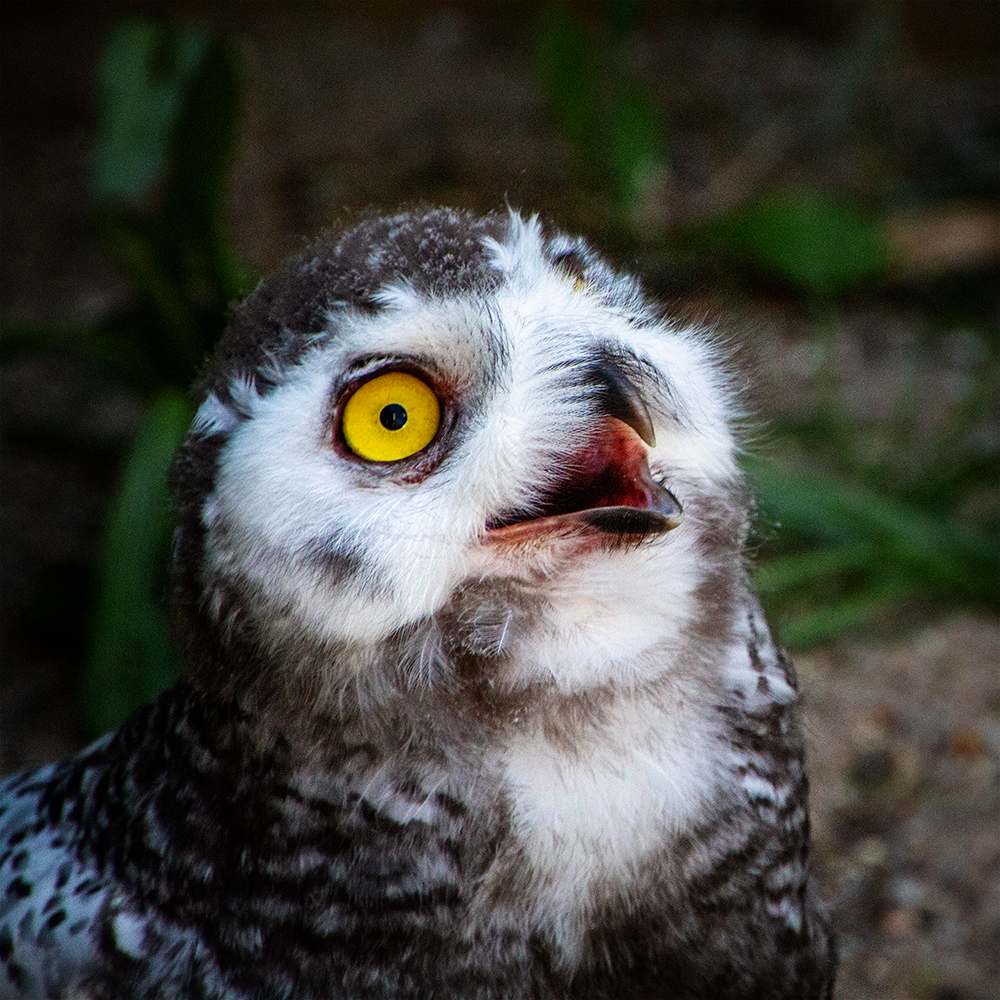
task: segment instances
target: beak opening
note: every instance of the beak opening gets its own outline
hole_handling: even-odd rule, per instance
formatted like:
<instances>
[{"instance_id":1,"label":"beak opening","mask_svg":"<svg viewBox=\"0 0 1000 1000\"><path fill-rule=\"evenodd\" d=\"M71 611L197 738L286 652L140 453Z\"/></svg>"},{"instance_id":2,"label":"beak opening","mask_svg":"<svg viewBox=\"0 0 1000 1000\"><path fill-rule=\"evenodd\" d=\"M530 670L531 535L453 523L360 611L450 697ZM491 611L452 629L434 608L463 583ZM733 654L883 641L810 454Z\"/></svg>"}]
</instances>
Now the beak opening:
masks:
<instances>
[{"instance_id":1,"label":"beak opening","mask_svg":"<svg viewBox=\"0 0 1000 1000\"><path fill-rule=\"evenodd\" d=\"M677 527L681 522L683 511L676 497L651 476L647 459L647 451L637 430L629 423L616 416L603 418L596 438L575 457L562 481L529 510L512 510L489 520L486 526L489 537L506 540L568 530L587 533L596 532L635 539L662 534Z\"/></svg>"}]
</instances>

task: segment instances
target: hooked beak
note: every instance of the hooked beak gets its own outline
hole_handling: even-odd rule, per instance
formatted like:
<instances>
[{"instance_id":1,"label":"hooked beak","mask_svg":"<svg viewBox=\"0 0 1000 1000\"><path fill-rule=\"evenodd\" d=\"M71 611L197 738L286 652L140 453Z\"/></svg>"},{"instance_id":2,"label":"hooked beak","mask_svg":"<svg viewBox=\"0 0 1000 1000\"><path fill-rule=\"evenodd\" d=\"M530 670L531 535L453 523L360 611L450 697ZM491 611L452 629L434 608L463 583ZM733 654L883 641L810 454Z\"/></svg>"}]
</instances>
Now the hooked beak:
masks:
<instances>
[{"instance_id":1,"label":"hooked beak","mask_svg":"<svg viewBox=\"0 0 1000 1000\"><path fill-rule=\"evenodd\" d=\"M635 542L670 531L681 523L682 509L675 496L653 478L649 470L646 445L653 446L655 437L649 412L637 389L615 365L603 361L595 363L587 379L592 377L603 413L596 432L585 447L572 457L564 477L531 511L512 511L488 520L487 540L513 542L555 533L576 535L600 533L622 541Z\"/></svg>"}]
</instances>

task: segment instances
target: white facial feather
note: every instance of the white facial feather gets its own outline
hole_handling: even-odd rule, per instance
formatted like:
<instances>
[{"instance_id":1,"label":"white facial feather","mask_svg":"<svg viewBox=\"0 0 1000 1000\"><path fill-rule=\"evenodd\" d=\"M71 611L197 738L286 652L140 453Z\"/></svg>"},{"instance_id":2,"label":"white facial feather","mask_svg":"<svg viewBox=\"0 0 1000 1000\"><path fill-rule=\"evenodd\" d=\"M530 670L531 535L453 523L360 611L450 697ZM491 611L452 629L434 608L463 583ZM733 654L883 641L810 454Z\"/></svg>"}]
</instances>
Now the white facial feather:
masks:
<instances>
[{"instance_id":1,"label":"white facial feather","mask_svg":"<svg viewBox=\"0 0 1000 1000\"><path fill-rule=\"evenodd\" d=\"M52 969L29 988L54 995L107 949L136 974L134 995L186 993L193 983L219 998L265 970L261 988L276 996L350 988L439 995L429 984L479 983L492 997L535 991L611 995L621 980L646 993L658 976L686 997L732 968L755 997L795 962L786 931L807 931L817 976L831 963L828 941L807 900L808 820L793 671L771 640L746 578L744 543L749 511L736 460L732 385L710 336L663 321L635 278L617 274L579 239L546 235L537 221L443 211L368 219L287 265L233 312L233 321L201 382L204 397L176 466L175 589L193 674L83 761L40 772L37 785L7 784L16 801L5 813L8 924L0 938L0 963ZM394 462L361 458L400 417L406 433L389 437L391 449L418 438L423 447ZM428 443L423 417L440 409L441 425ZM101 835L63 841L90 822ZM61 948L74 968L50 966Z\"/></svg>"},{"instance_id":2,"label":"white facial feather","mask_svg":"<svg viewBox=\"0 0 1000 1000\"><path fill-rule=\"evenodd\" d=\"M565 465L594 421L593 400L568 397L560 373L603 344L633 353L655 377L642 386L655 426L658 445L649 452L649 466L673 480L709 487L736 472L723 383L703 341L664 325L637 326L604 306L598 296L574 283L544 258L539 226L532 220L513 225L508 242L490 246L505 281L494 291L441 302L420 297L405 283L386 288L379 299L386 310L373 316L331 314L331 332L263 398L239 382L231 394L245 419L233 431L220 459L217 489L204 507L215 571L256 581L272 603L290 609L282 627L296 624L320 641L359 643L377 640L438 610L470 575L517 574L516 564L496 565L480 544L487 519L507 509L528 508L565 473ZM543 631L521 641L516 669L527 683L533 670L568 690L609 679L617 660L630 666L643 649L681 633L700 575L692 535L682 528L635 551L595 556L560 574L543 595L552 609ZM332 449L331 391L350 364L405 357L433 368L478 404L443 464L420 483L398 482L389 473L378 480ZM197 427L206 433L227 429L236 419L211 395L199 412ZM328 573L321 558L324 551L358 560L360 571L346 587Z\"/></svg>"},{"instance_id":3,"label":"white facial feather","mask_svg":"<svg viewBox=\"0 0 1000 1000\"><path fill-rule=\"evenodd\" d=\"M463 587L514 578L536 598L528 628L517 608L482 606L466 624L505 662L503 682L512 688L546 685L565 695L609 684L626 691L671 679L660 695L619 703L591 748L569 755L541 731L523 732L501 751L498 766L510 791L517 838L539 881L536 897L566 919L553 931L568 954L579 945L575 928L589 905L588 887L620 877L661 839L694 822L718 788L717 727L701 680L679 668L698 612L697 590L711 569L697 535L697 496L723 494L736 475L726 382L705 339L656 320L609 307L599 289L587 288L547 262L538 223L516 221L506 242L489 245L501 282L446 301L420 295L405 281L382 289L374 316L331 310L329 332L263 397L239 388L239 405L248 417L235 427L220 456L216 490L204 507L213 575L252 581L272 613L270 625L276 644L291 629L327 645L363 649L432 617ZM514 546L505 552L484 544L486 521L510 509L527 509L563 478L598 416L593 394L573 390L565 375L601 349L635 360L636 380L653 422L657 444L648 450L648 466L686 506L692 522L636 546L564 559L556 548ZM454 388L461 413L441 464L417 482L357 463L333 448L333 401L346 376L402 360L428 370ZM432 686L446 659L433 629L416 633L408 648L412 681ZM223 407L210 396L198 418L205 431L229 427ZM749 690L757 679L738 675L736 644L726 684ZM348 577L330 572L322 553L348 559ZM361 654L351 661L360 673L369 661ZM628 283L621 300L631 302L634 287Z\"/></svg>"}]
</instances>

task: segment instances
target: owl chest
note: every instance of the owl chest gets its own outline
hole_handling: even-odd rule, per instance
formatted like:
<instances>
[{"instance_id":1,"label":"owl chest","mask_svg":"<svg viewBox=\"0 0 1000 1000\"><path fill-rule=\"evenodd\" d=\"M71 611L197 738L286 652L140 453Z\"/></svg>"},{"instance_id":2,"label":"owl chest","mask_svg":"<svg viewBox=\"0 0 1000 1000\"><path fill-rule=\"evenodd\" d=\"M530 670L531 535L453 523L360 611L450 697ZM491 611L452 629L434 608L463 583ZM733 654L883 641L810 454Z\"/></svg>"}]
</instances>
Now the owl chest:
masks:
<instances>
[{"instance_id":1,"label":"owl chest","mask_svg":"<svg viewBox=\"0 0 1000 1000\"><path fill-rule=\"evenodd\" d=\"M718 769L714 760L712 734L695 713L682 704L665 713L661 706L617 712L597 734L578 746L555 743L539 734L512 747L505 758L504 772L510 795L513 833L540 902L550 912L570 916L587 908L602 889L620 893L637 882L643 863L696 823L718 792Z\"/></svg>"}]
</instances>

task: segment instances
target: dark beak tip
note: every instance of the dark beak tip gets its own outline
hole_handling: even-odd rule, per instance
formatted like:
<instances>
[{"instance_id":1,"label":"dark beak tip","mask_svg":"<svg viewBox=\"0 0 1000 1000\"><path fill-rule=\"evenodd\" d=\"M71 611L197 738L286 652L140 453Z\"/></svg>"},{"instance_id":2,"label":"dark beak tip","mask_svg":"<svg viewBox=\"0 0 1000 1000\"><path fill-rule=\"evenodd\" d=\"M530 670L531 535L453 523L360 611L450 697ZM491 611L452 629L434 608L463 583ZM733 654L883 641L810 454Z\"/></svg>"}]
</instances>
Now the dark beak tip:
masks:
<instances>
[{"instance_id":1,"label":"dark beak tip","mask_svg":"<svg viewBox=\"0 0 1000 1000\"><path fill-rule=\"evenodd\" d=\"M613 414L633 429L642 441L651 448L656 446L655 431L648 410L644 401L636 395L627 413L623 416L617 413Z\"/></svg>"},{"instance_id":2,"label":"dark beak tip","mask_svg":"<svg viewBox=\"0 0 1000 1000\"><path fill-rule=\"evenodd\" d=\"M636 387L616 365L607 362L597 365L598 381L602 388L603 404L604 412L609 416L619 419L633 429L643 442L650 447L655 447L655 432L648 408Z\"/></svg>"},{"instance_id":3,"label":"dark beak tip","mask_svg":"<svg viewBox=\"0 0 1000 1000\"><path fill-rule=\"evenodd\" d=\"M679 510L676 513L663 515L666 524L664 530L667 531L671 531L679 527L683 520L683 512Z\"/></svg>"},{"instance_id":4,"label":"dark beak tip","mask_svg":"<svg viewBox=\"0 0 1000 1000\"><path fill-rule=\"evenodd\" d=\"M657 483L655 501L653 505L654 510L670 523L666 530L671 530L679 525L683 518L683 509L680 503L671 491Z\"/></svg>"},{"instance_id":5,"label":"dark beak tip","mask_svg":"<svg viewBox=\"0 0 1000 1000\"><path fill-rule=\"evenodd\" d=\"M610 507L596 508L579 512L576 516L583 523L592 528L612 535L646 537L667 533L680 525L681 517L679 512L675 514L663 514L658 510L621 506Z\"/></svg>"}]
</instances>

